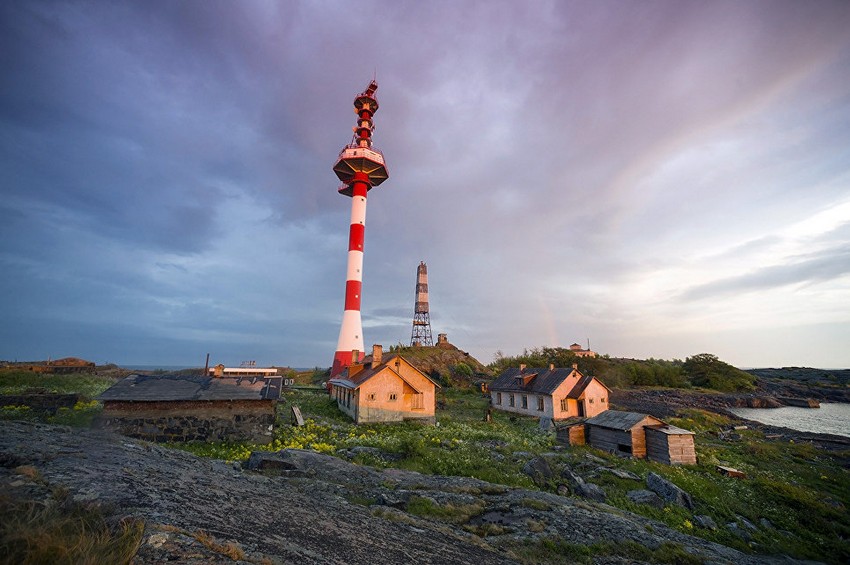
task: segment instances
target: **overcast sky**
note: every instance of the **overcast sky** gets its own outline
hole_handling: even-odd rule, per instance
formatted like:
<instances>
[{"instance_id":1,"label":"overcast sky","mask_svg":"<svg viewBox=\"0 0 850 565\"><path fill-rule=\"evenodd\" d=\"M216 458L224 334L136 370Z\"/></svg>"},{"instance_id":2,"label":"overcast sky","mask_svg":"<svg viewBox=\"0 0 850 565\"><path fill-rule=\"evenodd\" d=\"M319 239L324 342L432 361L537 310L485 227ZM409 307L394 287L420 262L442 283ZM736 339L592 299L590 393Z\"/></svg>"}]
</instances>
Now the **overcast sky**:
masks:
<instances>
[{"instance_id":1,"label":"overcast sky","mask_svg":"<svg viewBox=\"0 0 850 565\"><path fill-rule=\"evenodd\" d=\"M101 363L202 365L208 351L213 363L328 367L332 360L343 310L350 199L339 194L332 166L356 122L351 100L378 74L375 143L387 160L391 179L368 193L362 310L366 345L410 342L417 264L428 263L433 330L487 364L498 350L512 356L529 347L581 344L612 356L673 359L708 351L741 367L785 366L850 367L850 3L843 1L661 1L227 2L42 2L0 1L0 360L46 359L74 355Z\"/></svg>"}]
</instances>

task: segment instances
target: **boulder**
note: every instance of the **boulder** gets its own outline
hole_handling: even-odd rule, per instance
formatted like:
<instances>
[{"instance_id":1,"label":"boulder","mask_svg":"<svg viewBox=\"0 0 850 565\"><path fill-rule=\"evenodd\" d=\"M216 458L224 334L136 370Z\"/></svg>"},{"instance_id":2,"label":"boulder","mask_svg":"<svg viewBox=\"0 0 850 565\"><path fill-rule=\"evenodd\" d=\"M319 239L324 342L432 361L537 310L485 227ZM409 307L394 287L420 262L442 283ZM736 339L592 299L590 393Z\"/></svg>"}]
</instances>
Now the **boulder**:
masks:
<instances>
[{"instance_id":1,"label":"boulder","mask_svg":"<svg viewBox=\"0 0 850 565\"><path fill-rule=\"evenodd\" d=\"M522 471L531 478L535 485L539 487L543 486L549 482L554 476L547 460L542 457L535 457L527 462L523 467Z\"/></svg>"},{"instance_id":2,"label":"boulder","mask_svg":"<svg viewBox=\"0 0 850 565\"><path fill-rule=\"evenodd\" d=\"M565 468L560 475L569 483L568 491L577 496L600 502L604 502L607 496L604 490L596 484L586 483L583 478L569 468ZM561 494L564 492L565 488L559 488L558 493Z\"/></svg>"},{"instance_id":3,"label":"boulder","mask_svg":"<svg viewBox=\"0 0 850 565\"><path fill-rule=\"evenodd\" d=\"M627 497L632 501L639 504L644 504L658 508L663 508L665 504L663 500L654 492L649 490L642 489L638 490L627 491Z\"/></svg>"},{"instance_id":4,"label":"boulder","mask_svg":"<svg viewBox=\"0 0 850 565\"><path fill-rule=\"evenodd\" d=\"M679 505L693 511L694 505L691 495L676 485L651 471L647 477L647 487L652 491L659 495L665 501Z\"/></svg>"},{"instance_id":5,"label":"boulder","mask_svg":"<svg viewBox=\"0 0 850 565\"><path fill-rule=\"evenodd\" d=\"M706 529L715 530L717 529L717 525L711 517L707 515L695 515L694 518L694 522L700 527Z\"/></svg>"},{"instance_id":6,"label":"boulder","mask_svg":"<svg viewBox=\"0 0 850 565\"><path fill-rule=\"evenodd\" d=\"M605 502L606 498L606 494L604 490L596 484L590 483L584 483L576 488L576 495L598 502Z\"/></svg>"},{"instance_id":7,"label":"boulder","mask_svg":"<svg viewBox=\"0 0 850 565\"><path fill-rule=\"evenodd\" d=\"M282 456L280 452L264 452L256 451L251 453L250 457L243 465L244 468L249 470L264 471L272 470L275 471L288 470L286 471L298 469L295 463Z\"/></svg>"}]
</instances>

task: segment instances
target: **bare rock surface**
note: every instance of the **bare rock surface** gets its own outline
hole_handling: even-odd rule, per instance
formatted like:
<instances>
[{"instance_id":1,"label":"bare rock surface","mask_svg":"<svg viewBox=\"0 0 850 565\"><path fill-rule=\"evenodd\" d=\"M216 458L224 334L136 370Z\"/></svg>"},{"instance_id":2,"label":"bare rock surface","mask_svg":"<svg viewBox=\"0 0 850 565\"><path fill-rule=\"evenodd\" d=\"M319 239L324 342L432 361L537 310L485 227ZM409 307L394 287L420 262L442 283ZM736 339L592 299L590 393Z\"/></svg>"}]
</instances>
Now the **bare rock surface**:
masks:
<instances>
[{"instance_id":1,"label":"bare rock surface","mask_svg":"<svg viewBox=\"0 0 850 565\"><path fill-rule=\"evenodd\" d=\"M73 430L31 422L0 422L0 489L18 496L47 497L51 488L66 487L75 499L100 504L116 516L132 516L146 521L145 535L134 563L141 565L166 562L197 563L337 563L342 564L401 563L515 564L525 543L556 537L577 545L630 540L652 549L671 541L710 563L745 564L790 561L750 555L669 529L664 525L597 502L543 492L505 487L470 478L433 476L398 470L381 470L353 464L335 457L304 450L284 450L269 458L265 472L245 470L233 465L97 430ZM444 509L455 509L457 514L445 519L407 511L413 500ZM219 545L239 548L243 556L235 561L197 540L200 530L212 536ZM24 480L13 470L23 465L35 467L40 474L38 482ZM492 535L478 537L474 528L487 526ZM596 563L611 562L612 556L600 556Z\"/></svg>"}]
</instances>

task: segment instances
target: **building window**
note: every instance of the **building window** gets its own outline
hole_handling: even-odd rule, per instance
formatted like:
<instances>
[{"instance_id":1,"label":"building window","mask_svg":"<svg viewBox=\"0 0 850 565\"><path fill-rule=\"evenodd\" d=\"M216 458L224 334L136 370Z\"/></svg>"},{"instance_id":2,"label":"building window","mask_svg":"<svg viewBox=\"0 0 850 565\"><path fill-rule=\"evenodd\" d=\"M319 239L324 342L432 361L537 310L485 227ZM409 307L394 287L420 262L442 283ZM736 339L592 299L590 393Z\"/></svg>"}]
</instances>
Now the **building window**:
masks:
<instances>
[{"instance_id":1,"label":"building window","mask_svg":"<svg viewBox=\"0 0 850 565\"><path fill-rule=\"evenodd\" d=\"M563 399L561 399L560 403L561 407L561 411L566 412L568 409L567 404L568 406L567 399L565 398Z\"/></svg>"},{"instance_id":2,"label":"building window","mask_svg":"<svg viewBox=\"0 0 850 565\"><path fill-rule=\"evenodd\" d=\"M601 398L600 401L601 403L605 403L606 401L606 399L605 398Z\"/></svg>"},{"instance_id":3,"label":"building window","mask_svg":"<svg viewBox=\"0 0 850 565\"><path fill-rule=\"evenodd\" d=\"M593 404L594 403L594 399L592 398L590 398L589 401L590 404Z\"/></svg>"},{"instance_id":4,"label":"building window","mask_svg":"<svg viewBox=\"0 0 850 565\"><path fill-rule=\"evenodd\" d=\"M373 401L376 399L376 394L374 393L370 393L368 396L368 400Z\"/></svg>"},{"instance_id":5,"label":"building window","mask_svg":"<svg viewBox=\"0 0 850 565\"><path fill-rule=\"evenodd\" d=\"M527 409L528 407L528 399L527 395L522 395L522 407L523 409Z\"/></svg>"},{"instance_id":6,"label":"building window","mask_svg":"<svg viewBox=\"0 0 850 565\"><path fill-rule=\"evenodd\" d=\"M544 409L544 398L540 395L537 399L537 410L539 411L543 411Z\"/></svg>"},{"instance_id":7,"label":"building window","mask_svg":"<svg viewBox=\"0 0 850 565\"><path fill-rule=\"evenodd\" d=\"M397 399L397 394L395 393L390 393L389 396L389 401L396 401Z\"/></svg>"},{"instance_id":8,"label":"building window","mask_svg":"<svg viewBox=\"0 0 850 565\"><path fill-rule=\"evenodd\" d=\"M497 393L496 396L496 403L497 405L501 405L502 403L502 398L501 393Z\"/></svg>"},{"instance_id":9,"label":"building window","mask_svg":"<svg viewBox=\"0 0 850 565\"><path fill-rule=\"evenodd\" d=\"M510 394L509 397L509 405L510 407L514 407L515 405L515 399L513 394Z\"/></svg>"}]
</instances>

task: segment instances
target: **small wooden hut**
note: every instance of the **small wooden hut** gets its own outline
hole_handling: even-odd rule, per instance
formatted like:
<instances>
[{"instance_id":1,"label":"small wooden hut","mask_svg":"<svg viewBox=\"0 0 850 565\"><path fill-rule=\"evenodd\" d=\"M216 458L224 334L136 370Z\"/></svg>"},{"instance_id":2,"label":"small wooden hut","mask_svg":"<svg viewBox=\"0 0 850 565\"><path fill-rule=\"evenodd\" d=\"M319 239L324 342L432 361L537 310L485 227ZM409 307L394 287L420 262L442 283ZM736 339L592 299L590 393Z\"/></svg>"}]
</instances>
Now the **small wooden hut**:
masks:
<instances>
[{"instance_id":1,"label":"small wooden hut","mask_svg":"<svg viewBox=\"0 0 850 565\"><path fill-rule=\"evenodd\" d=\"M693 432L667 424L645 426L647 458L651 460L667 464L696 465L696 457Z\"/></svg>"},{"instance_id":2,"label":"small wooden hut","mask_svg":"<svg viewBox=\"0 0 850 565\"><path fill-rule=\"evenodd\" d=\"M646 414L609 410L585 421L587 441L591 446L608 451L638 458L644 458L668 464L697 464L692 432L669 425L654 416Z\"/></svg>"}]
</instances>

